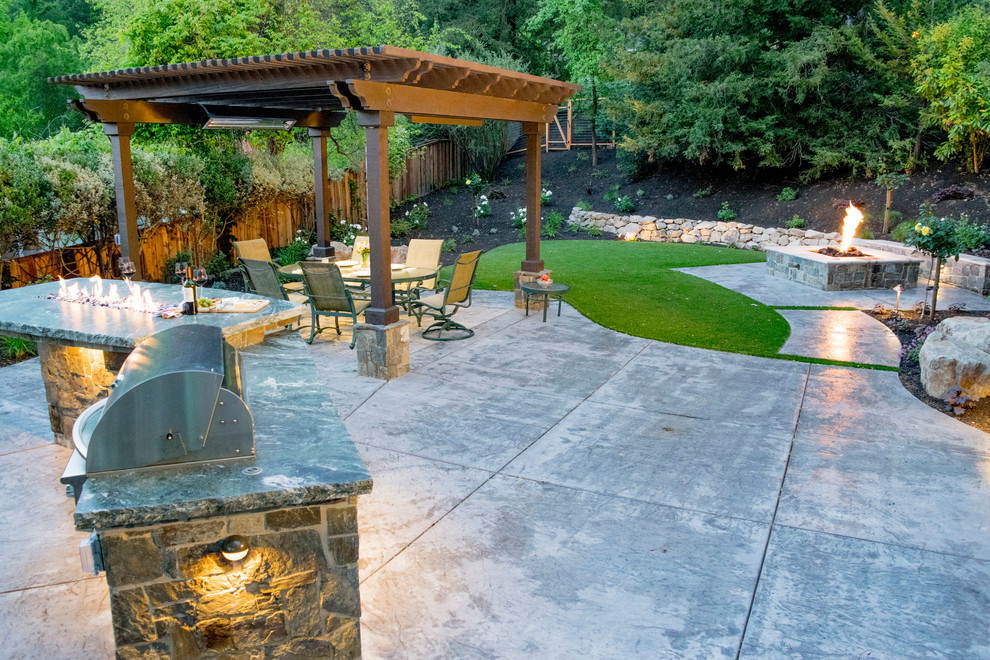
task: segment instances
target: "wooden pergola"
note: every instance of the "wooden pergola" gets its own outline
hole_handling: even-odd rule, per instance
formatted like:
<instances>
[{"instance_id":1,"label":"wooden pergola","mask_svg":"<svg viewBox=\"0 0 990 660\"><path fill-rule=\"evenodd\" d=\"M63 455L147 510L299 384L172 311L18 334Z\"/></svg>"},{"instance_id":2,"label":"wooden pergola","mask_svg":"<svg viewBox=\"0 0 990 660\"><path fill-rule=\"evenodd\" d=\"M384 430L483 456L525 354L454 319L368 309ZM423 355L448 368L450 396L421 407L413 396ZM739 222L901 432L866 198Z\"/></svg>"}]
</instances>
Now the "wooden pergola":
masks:
<instances>
[{"instance_id":1,"label":"wooden pergola","mask_svg":"<svg viewBox=\"0 0 990 660\"><path fill-rule=\"evenodd\" d=\"M317 254L330 255L326 136L339 125L348 110L358 112L359 125L366 129L367 206L372 270L370 307L365 311L365 323L387 327L399 321L399 310L392 299L387 128L394 124L395 113L405 114L414 122L480 125L481 119L520 121L527 136L527 206L526 257L520 266L523 272L539 272L543 267L540 252L541 135L561 104L581 88L577 85L445 57L387 46L369 48L313 51L157 66L63 76L50 79L51 83L73 85L83 98L72 104L94 121L102 123L112 145L121 252L141 268L130 146L136 123L199 125L205 127L255 127L266 122L278 127L289 125L308 128L314 147Z\"/></svg>"}]
</instances>

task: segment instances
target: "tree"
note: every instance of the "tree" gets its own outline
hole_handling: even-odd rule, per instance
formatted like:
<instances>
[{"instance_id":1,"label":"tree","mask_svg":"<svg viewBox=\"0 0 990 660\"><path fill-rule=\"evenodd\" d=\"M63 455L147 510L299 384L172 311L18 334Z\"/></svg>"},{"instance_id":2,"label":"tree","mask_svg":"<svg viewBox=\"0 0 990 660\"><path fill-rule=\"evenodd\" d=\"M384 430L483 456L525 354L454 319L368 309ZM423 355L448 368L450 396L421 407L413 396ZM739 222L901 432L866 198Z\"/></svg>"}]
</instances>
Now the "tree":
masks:
<instances>
[{"instance_id":1,"label":"tree","mask_svg":"<svg viewBox=\"0 0 990 660\"><path fill-rule=\"evenodd\" d=\"M78 128L82 125L81 115L67 110L66 99L75 97L74 91L68 86L47 84L47 77L80 72L81 65L76 49L76 41L70 38L65 27L48 21L32 19L20 11L10 19L9 2L0 0L0 89L4 90L0 98L0 137L23 136L39 139L56 132L63 126Z\"/></svg>"},{"instance_id":2,"label":"tree","mask_svg":"<svg viewBox=\"0 0 990 660\"><path fill-rule=\"evenodd\" d=\"M917 90L931 104L926 117L932 125L941 125L947 132L947 140L938 147L935 153L942 161L962 152L970 170L978 174L990 139L990 15L985 4L981 3L962 10L949 20L920 36L920 53L914 61Z\"/></svg>"},{"instance_id":3,"label":"tree","mask_svg":"<svg viewBox=\"0 0 990 660\"><path fill-rule=\"evenodd\" d=\"M616 23L605 13L602 0L540 0L538 11L527 23L527 29L534 34L549 32L548 48L553 57L567 72L573 82L588 82L590 86L591 108L592 165L597 165L597 149L598 83L603 74L602 63L614 55L621 43Z\"/></svg>"}]
</instances>

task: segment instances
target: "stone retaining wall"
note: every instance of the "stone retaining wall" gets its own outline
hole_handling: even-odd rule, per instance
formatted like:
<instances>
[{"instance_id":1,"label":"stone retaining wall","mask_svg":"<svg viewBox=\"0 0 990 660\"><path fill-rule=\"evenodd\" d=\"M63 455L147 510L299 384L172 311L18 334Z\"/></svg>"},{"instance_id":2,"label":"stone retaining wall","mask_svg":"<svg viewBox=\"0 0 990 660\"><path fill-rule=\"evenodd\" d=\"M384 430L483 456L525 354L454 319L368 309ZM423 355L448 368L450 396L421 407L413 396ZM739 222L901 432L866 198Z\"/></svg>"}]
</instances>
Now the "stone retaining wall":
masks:
<instances>
[{"instance_id":1,"label":"stone retaining wall","mask_svg":"<svg viewBox=\"0 0 990 660\"><path fill-rule=\"evenodd\" d=\"M766 245L789 246L838 246L840 237L838 232L825 233L813 230L778 228L766 228L745 223L713 221L701 221L682 218L666 219L637 215L623 216L573 208L569 219L569 223L586 228L596 227L607 233L615 234L623 239L659 242L706 243L735 246L746 249L763 249Z\"/></svg>"},{"instance_id":2,"label":"stone retaining wall","mask_svg":"<svg viewBox=\"0 0 990 660\"><path fill-rule=\"evenodd\" d=\"M597 227L603 231L625 239L658 242L707 243L719 245L732 245L740 248L762 250L769 246L839 246L839 232L824 233L812 230L779 228L767 228L738 222L703 221L681 218L668 219L634 215L625 216L593 211L584 211L575 207L570 214L569 223L585 228ZM990 294L990 260L969 255L961 255L958 261L951 259L943 264L941 282L986 295ZM874 249L922 258L919 283L931 276L932 261L908 246L891 241L857 239L855 244L861 248Z\"/></svg>"}]
</instances>

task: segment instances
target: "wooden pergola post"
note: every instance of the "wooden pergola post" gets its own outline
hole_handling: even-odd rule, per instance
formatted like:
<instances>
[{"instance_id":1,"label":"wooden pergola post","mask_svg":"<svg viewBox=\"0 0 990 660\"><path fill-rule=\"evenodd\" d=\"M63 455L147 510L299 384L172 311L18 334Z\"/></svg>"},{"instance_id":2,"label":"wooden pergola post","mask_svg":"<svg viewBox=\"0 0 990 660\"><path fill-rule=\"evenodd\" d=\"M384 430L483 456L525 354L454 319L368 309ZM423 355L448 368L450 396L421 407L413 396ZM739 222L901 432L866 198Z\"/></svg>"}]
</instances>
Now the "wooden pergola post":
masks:
<instances>
[{"instance_id":1,"label":"wooden pergola post","mask_svg":"<svg viewBox=\"0 0 990 660\"><path fill-rule=\"evenodd\" d=\"M328 203L330 194L329 187L327 161L327 138L330 132L326 129L310 128L308 132L313 142L314 155L315 201L315 223L317 238L317 242L313 249L313 256L323 258L334 256L334 249L329 242L330 229L329 224L329 210Z\"/></svg>"},{"instance_id":2,"label":"wooden pergola post","mask_svg":"<svg viewBox=\"0 0 990 660\"><path fill-rule=\"evenodd\" d=\"M137 222L130 138L136 133L134 123L106 123L103 130L110 140L113 164L121 255L127 257L134 263L136 270L132 279L142 279L143 268Z\"/></svg>"},{"instance_id":3,"label":"wooden pergola post","mask_svg":"<svg viewBox=\"0 0 990 660\"><path fill-rule=\"evenodd\" d=\"M366 180L371 279L370 283L371 303L364 313L365 321L354 328L359 369L360 375L386 379L397 377L409 371L409 321L399 319L400 310L393 302L391 269L390 222L390 198L388 148L388 127L394 126L394 113L386 111L366 111L358 113L358 124L366 129Z\"/></svg>"},{"instance_id":4,"label":"wooden pergola post","mask_svg":"<svg viewBox=\"0 0 990 660\"><path fill-rule=\"evenodd\" d=\"M544 263L540 256L541 216L541 194L542 190L540 137L545 133L546 125L541 123L523 122L523 132L526 136L526 193L527 209L526 232L526 254L525 259L521 264L521 270L525 272L538 272L543 269Z\"/></svg>"}]
</instances>

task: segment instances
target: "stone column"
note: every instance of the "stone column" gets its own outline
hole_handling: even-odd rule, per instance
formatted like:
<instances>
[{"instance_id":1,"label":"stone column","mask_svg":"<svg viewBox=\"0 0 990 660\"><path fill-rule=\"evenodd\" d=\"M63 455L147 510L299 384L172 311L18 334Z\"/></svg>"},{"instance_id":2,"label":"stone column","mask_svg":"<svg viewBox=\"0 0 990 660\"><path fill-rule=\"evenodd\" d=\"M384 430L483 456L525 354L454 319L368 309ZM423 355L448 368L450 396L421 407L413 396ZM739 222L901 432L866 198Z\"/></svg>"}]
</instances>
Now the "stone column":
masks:
<instances>
[{"instance_id":1,"label":"stone column","mask_svg":"<svg viewBox=\"0 0 990 660\"><path fill-rule=\"evenodd\" d=\"M71 434L73 425L78 417L86 408L107 395L107 389L115 378L128 353L58 345L45 341L39 341L38 345L43 381L45 386L50 422L56 444L72 448Z\"/></svg>"},{"instance_id":2,"label":"stone column","mask_svg":"<svg viewBox=\"0 0 990 660\"><path fill-rule=\"evenodd\" d=\"M109 588L118 659L267 658L361 658L356 496L322 504L205 518L140 527L99 530ZM234 534L245 536L251 546L246 558L232 563L219 554L222 541Z\"/></svg>"}]
</instances>

